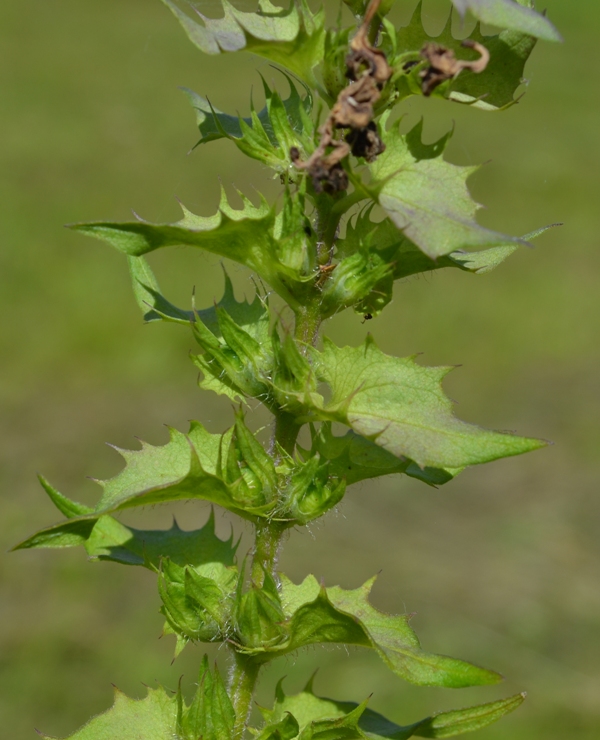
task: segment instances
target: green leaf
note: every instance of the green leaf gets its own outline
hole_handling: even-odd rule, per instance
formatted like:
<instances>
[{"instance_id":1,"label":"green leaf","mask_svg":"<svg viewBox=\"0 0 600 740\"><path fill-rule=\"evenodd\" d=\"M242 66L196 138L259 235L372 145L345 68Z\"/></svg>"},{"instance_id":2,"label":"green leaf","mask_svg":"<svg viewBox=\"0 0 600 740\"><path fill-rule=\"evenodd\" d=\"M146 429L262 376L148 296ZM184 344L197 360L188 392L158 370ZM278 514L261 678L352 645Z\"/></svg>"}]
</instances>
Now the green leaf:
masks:
<instances>
[{"instance_id":1,"label":"green leaf","mask_svg":"<svg viewBox=\"0 0 600 740\"><path fill-rule=\"evenodd\" d=\"M322 699L314 695L309 687L299 694L288 696L283 692L281 680L276 687L276 700L273 710L261 710L267 721L257 740L267 740L273 738L284 740L295 738L299 740L355 740L367 737L362 731L360 724L361 716L366 708L366 701L361 705L355 705L347 711L340 710L337 703ZM290 731L295 727L299 728L296 735L275 734L274 730L282 727Z\"/></svg>"},{"instance_id":2,"label":"green leaf","mask_svg":"<svg viewBox=\"0 0 600 740\"><path fill-rule=\"evenodd\" d=\"M230 430L222 435L209 434L198 422L192 422L187 435L170 428L170 441L165 445L156 447L142 442L141 450L119 450L126 462L125 468L115 477L106 481L97 481L105 490L96 508L39 533L23 543L17 548L46 547L62 547L84 544L91 536L96 521L100 521L98 533L90 545L99 556L108 547L116 546L119 557L131 559L131 554L118 550L123 545L139 555L140 542L137 538L145 536L106 519L102 520L105 515L128 508L185 499L201 499L217 504L249 520L267 515L274 507L270 491L256 475L257 455L255 445L249 441L242 419L237 420L235 434ZM180 536L172 531L162 536L150 537L160 542L175 541Z\"/></svg>"},{"instance_id":3,"label":"green leaf","mask_svg":"<svg viewBox=\"0 0 600 740\"><path fill-rule=\"evenodd\" d=\"M515 245L522 244L523 240L495 232L477 224L474 219L478 206L472 199L466 186L466 180L477 168L453 165L443 160L442 155L450 133L431 146L422 143L422 120L406 135L400 135L399 123L392 126L383 136L387 149L370 167L373 179L368 188L398 229L432 259L468 248Z\"/></svg>"},{"instance_id":4,"label":"green leaf","mask_svg":"<svg viewBox=\"0 0 600 740\"><path fill-rule=\"evenodd\" d=\"M412 242L388 219L378 222L371 221L372 204L365 208L352 220L347 223L345 238L336 241L336 258L341 261L333 274L359 254L368 254L371 262L386 265L389 271L383 279L375 282L372 292L354 306L355 312L377 315L392 298L393 281L415 274L451 267L476 274L485 274L493 270L519 249L520 244L511 243L506 245L473 252L460 250L432 259L424 253ZM529 242L557 224L536 231L521 237L521 242Z\"/></svg>"},{"instance_id":5,"label":"green leaf","mask_svg":"<svg viewBox=\"0 0 600 740\"><path fill-rule=\"evenodd\" d=\"M231 740L233 736L233 729L235 721L235 713L216 664L213 672L210 671L207 656L204 656L201 665L197 691L188 710L184 711L181 724L185 740Z\"/></svg>"},{"instance_id":6,"label":"green leaf","mask_svg":"<svg viewBox=\"0 0 600 740\"><path fill-rule=\"evenodd\" d=\"M198 422L193 422L187 435L172 428L169 429L170 441L164 446L153 446L142 442L142 447L139 451L117 449L127 462L125 468L114 478L99 482L104 491L94 513L99 514L109 513L134 506L159 503L169 500L198 498L229 505L233 503L230 489L222 476L222 458L224 454L224 435L209 434Z\"/></svg>"},{"instance_id":7,"label":"green leaf","mask_svg":"<svg viewBox=\"0 0 600 740\"><path fill-rule=\"evenodd\" d=\"M317 433L313 431L312 455L318 454L328 462L327 471L329 476L344 479L348 485L364 480L392 474L405 474L423 481L434 486L443 484L451 480L460 472L462 468L452 469L421 468L409 459L400 459L374 442L363 437L351 430L341 437L333 435L330 423L324 422Z\"/></svg>"},{"instance_id":8,"label":"green leaf","mask_svg":"<svg viewBox=\"0 0 600 740\"><path fill-rule=\"evenodd\" d=\"M468 38L486 47L490 54L490 60L485 70L477 74L469 70L463 70L458 76L438 87L432 94L460 102L467 103L483 110L496 110L505 108L513 103L516 90L525 82L523 77L525 65L536 44L536 38L532 35L515 30L504 30L499 35L484 36L478 24ZM473 60L478 57L478 52L463 46L461 39L456 39L452 34L452 13L439 36L430 36L424 28L422 3L418 4L409 24L396 32L395 46L398 50L389 61L397 69L393 81L399 91L406 90L405 94L420 92L419 72L423 69L420 52L425 43L431 41L453 51L458 59ZM407 59L420 64L404 68Z\"/></svg>"},{"instance_id":9,"label":"green leaf","mask_svg":"<svg viewBox=\"0 0 600 740\"><path fill-rule=\"evenodd\" d=\"M360 736L373 740L406 740L415 735L423 737L449 737L483 728L516 709L524 699L524 695L520 694L506 699L465 709L439 713L408 726L401 726L387 719L380 714L353 702L341 702L316 696L313 691L312 679L303 691L294 695L285 695L280 682L276 689L276 701L272 710L261 710L267 721L263 730L265 739L279 736L268 734L270 728L278 726L282 719L292 717L301 728L305 728L313 722L337 720L358 714L357 730ZM264 739L262 732L258 740Z\"/></svg>"},{"instance_id":10,"label":"green leaf","mask_svg":"<svg viewBox=\"0 0 600 740\"><path fill-rule=\"evenodd\" d=\"M257 735L257 740L293 740L298 737L300 730L299 724L295 718L291 713L286 713L281 720L270 722L262 728L262 730Z\"/></svg>"},{"instance_id":11,"label":"green leaf","mask_svg":"<svg viewBox=\"0 0 600 740\"><path fill-rule=\"evenodd\" d=\"M138 305L142 311L146 322L159 321L166 321L180 324L189 325L194 319L194 311L187 311L177 308L162 296L158 283L147 261L142 257L128 255L127 259L135 297Z\"/></svg>"},{"instance_id":12,"label":"green leaf","mask_svg":"<svg viewBox=\"0 0 600 740\"><path fill-rule=\"evenodd\" d=\"M177 698L168 694L163 688L149 689L147 696L141 700L131 699L115 688L114 703L111 709L95 717L79 730L64 740L131 740L139 738L145 740L172 740L176 737L178 706ZM48 735L40 735L47 740L52 740Z\"/></svg>"},{"instance_id":13,"label":"green leaf","mask_svg":"<svg viewBox=\"0 0 600 740\"><path fill-rule=\"evenodd\" d=\"M420 723L415 733L421 737L436 738L443 738L477 730L495 722L505 715L520 707L526 696L525 692L505 699L464 709L438 713Z\"/></svg>"},{"instance_id":14,"label":"green leaf","mask_svg":"<svg viewBox=\"0 0 600 740\"><path fill-rule=\"evenodd\" d=\"M226 566L234 566L237 546L233 541L233 533L228 540L221 540L216 535L214 525L214 512L212 512L205 526L197 530L187 531L181 530L175 520L170 530L140 530L128 527L108 516L99 519L86 544L87 551L91 558L112 561L130 565L138 565L157 569L162 558L169 558L173 563L182 567L188 565L198 568L205 564L220 563Z\"/></svg>"},{"instance_id":15,"label":"green leaf","mask_svg":"<svg viewBox=\"0 0 600 740\"><path fill-rule=\"evenodd\" d=\"M196 113L196 124L200 132L201 137L196 146L224 138L241 139L243 135L241 124L242 119L248 127L252 127L252 117L242 117L228 114L211 105L208 99L187 88L182 89ZM265 107L257 115L265 132L269 135L269 139L274 146L276 143L269 120L267 107Z\"/></svg>"},{"instance_id":16,"label":"green leaf","mask_svg":"<svg viewBox=\"0 0 600 740\"><path fill-rule=\"evenodd\" d=\"M327 622L319 623L324 605L328 604L335 612L345 618L341 624L348 629L348 636L357 635L349 644L368 646L375 650L392 671L409 682L420 685L456 688L497 683L502 678L498 674L463 661L422 651L417 636L409 625L409 619L406 615L396 616L387 615L374 608L367 600L375 578L358 589L349 592L336 586L325 590L319 586L313 576L309 576L299 587L286 580L282 582L282 601L287 612L286 598L294 606L292 624L301 624L304 635L310 635L310 629L320 635L325 625L327 630L332 630ZM306 601L302 606L297 607L298 601ZM307 601L311 595L314 601Z\"/></svg>"},{"instance_id":17,"label":"green leaf","mask_svg":"<svg viewBox=\"0 0 600 740\"><path fill-rule=\"evenodd\" d=\"M211 55L244 50L252 52L284 67L313 87L315 83L313 68L322 60L324 39L324 13L322 9L313 14L305 0L291 1L288 9L275 6L268 0L259 0L258 12L242 12L225 0L221 0L225 17L218 19L207 18L196 10L200 22L183 13L172 0L163 0L179 21L190 40L203 52Z\"/></svg>"},{"instance_id":18,"label":"green leaf","mask_svg":"<svg viewBox=\"0 0 600 740\"><path fill-rule=\"evenodd\" d=\"M257 642L253 645L247 643L239 649L264 662L312 644L337 643L356 645L373 649L396 675L416 685L457 688L478 685L493 684L502 679L499 674L460 660L423 651L406 615L393 616L382 613L369 604L368 597L374 579L358 589L349 592L337 587L326 589L318 584L314 576L308 576L298 587L281 574L281 589L277 597L277 613L269 616L270 624L278 629L269 642Z\"/></svg>"},{"instance_id":19,"label":"green leaf","mask_svg":"<svg viewBox=\"0 0 600 740\"><path fill-rule=\"evenodd\" d=\"M452 368L445 367L431 368L419 366L412 357L402 359L386 355L379 350L369 334L364 344L356 348L339 348L326 338L322 353L313 352L317 373L331 388L331 397L327 403L311 395L313 417L345 423L355 431L398 457L408 458L421 467L448 469L460 468L530 451L545 446L545 442L487 430L458 420L452 413L452 403L443 393L441 382Z\"/></svg>"},{"instance_id":20,"label":"green leaf","mask_svg":"<svg viewBox=\"0 0 600 740\"><path fill-rule=\"evenodd\" d=\"M296 221L305 220L303 213L299 213L304 203L302 193L292 194L285 190L283 211L276 217L274 208L270 208L263 197L258 208L240 193L244 204L241 210L232 209L223 190L217 214L210 217L196 216L182 206L184 217L174 224L153 224L140 220L128 223L96 222L70 225L71 228L104 241L129 256L139 257L163 247L180 245L198 247L245 265L254 271L294 308L301 306L296 296L305 293L305 283L314 279L314 251L307 248L308 237L300 228L292 232L280 230L285 221L286 203L295 203L287 208L294 210ZM145 263L135 263L134 283L141 306L149 302L153 310L173 319L173 307L166 307L157 297L157 285ZM298 252L302 260L302 269L289 267L290 262L299 263ZM175 309L176 319L187 320L188 315ZM294 233L294 240L290 240L290 233Z\"/></svg>"},{"instance_id":21,"label":"green leaf","mask_svg":"<svg viewBox=\"0 0 600 740\"><path fill-rule=\"evenodd\" d=\"M53 488L41 477L42 484L57 507L70 520L40 531L13 549L84 546L91 559L112 561L127 565L137 565L157 570L163 558L167 557L175 564L181 566L190 565L202 573L202 566L208 566L208 572L212 572L215 562L228 567L235 565L235 556L238 544L233 542L233 533L227 541L216 537L214 512L212 511L206 524L198 530L188 531L181 530L175 520L170 530L139 530L125 525L108 515L93 517L93 509L72 502Z\"/></svg>"},{"instance_id":22,"label":"green leaf","mask_svg":"<svg viewBox=\"0 0 600 740\"><path fill-rule=\"evenodd\" d=\"M538 38L550 41L562 41L562 37L552 23L544 16L537 13L533 10L533 3L529 0L489 0L451 0L462 15L468 10L480 21L499 27L522 32Z\"/></svg>"},{"instance_id":23,"label":"green leaf","mask_svg":"<svg viewBox=\"0 0 600 740\"><path fill-rule=\"evenodd\" d=\"M260 161L280 173L289 172L292 166L289 149L297 147L303 156L314 148L312 137L314 133L314 125L310 117L312 106L312 95L307 87L305 97L301 98L293 79L284 73L290 89L288 98L284 99L271 89L262 77L266 106L257 114L252 105L250 117L243 118L226 114L213 107L208 100L188 90L184 89L192 105L196 111L196 120L201 136L198 145L225 137L233 140L240 150L249 156Z\"/></svg>"}]
</instances>

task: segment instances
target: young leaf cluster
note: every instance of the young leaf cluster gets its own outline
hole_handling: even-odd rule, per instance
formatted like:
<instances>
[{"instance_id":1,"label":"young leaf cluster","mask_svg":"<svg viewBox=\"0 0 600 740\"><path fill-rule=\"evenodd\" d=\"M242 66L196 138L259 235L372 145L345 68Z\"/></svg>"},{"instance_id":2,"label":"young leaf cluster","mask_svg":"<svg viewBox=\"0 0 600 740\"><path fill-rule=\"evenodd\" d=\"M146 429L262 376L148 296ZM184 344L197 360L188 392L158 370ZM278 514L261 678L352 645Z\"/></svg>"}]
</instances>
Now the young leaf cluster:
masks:
<instances>
[{"instance_id":1,"label":"young leaf cluster","mask_svg":"<svg viewBox=\"0 0 600 740\"><path fill-rule=\"evenodd\" d=\"M326 29L324 11L297 0L282 8L261 0L255 12L242 11L222 0L223 17L207 18L194 6L163 0L192 42L207 55L247 50L278 66L286 92L282 94L262 79L265 105L246 117L223 112L196 92L185 91L195 111L201 146L223 138L281 178L281 195L273 205L260 196L257 205L241 193L242 208L233 208L224 189L216 214L200 217L183 206L181 220L169 224L96 222L71 227L110 244L126 256L136 299L146 322L167 322L190 328L197 347L191 359L200 372L199 386L236 402L234 424L216 435L194 420L186 433L171 428L167 444L120 451L126 465L115 478L99 482L103 492L94 508L70 500L42 478L42 486L65 519L20 543L19 548L83 546L91 559L145 567L156 574L165 632L175 636L177 654L190 642L221 642L229 648L232 666L227 685L204 658L195 695L188 707L181 691L150 690L145 700L133 701L117 691L114 706L70 737L76 740L178 737L182 740L242 740L248 731L261 740L336 740L362 738L448 737L483 727L519 706L524 694L432 716L401 726L362 705L319 698L310 684L297 695L287 696L279 684L273 708L262 708L262 724L248 727L257 676L266 663L310 645L335 643L372 649L395 675L415 685L456 688L494 684L502 678L496 672L422 648L407 616L383 614L368 600L373 580L351 591L320 583L311 575L297 585L277 570L277 555L285 531L306 525L339 504L349 485L381 476L404 474L433 487L447 483L467 467L540 448L542 441L481 428L458 419L441 385L449 367L424 367L414 357L396 358L381 351L370 334L354 347L341 347L319 334L324 321L349 307L369 321L390 304L396 282L413 274L449 268L480 275L489 272L544 229L519 238L481 227L466 183L475 168L453 165L443 157L451 132L435 143L424 143L422 121L406 133L394 111L410 95L436 96L490 113L513 105L526 63L539 38L558 40L558 32L527 0L452 0L458 12L499 27L497 35L483 35L478 24L466 41L452 36L452 7L445 30L432 39L424 29L420 3L408 25L396 27L389 17L394 0L345 0L355 22ZM145 255L165 247L185 245L243 264L255 275L257 289L252 301L238 301L226 272L223 297L206 308L175 306L162 292ZM206 501L253 523L256 544L247 558L237 558L238 543L216 536L213 513L200 530L141 531L122 524L117 517L122 510L185 499ZM273 415L272 436L267 446L246 420L257 401Z\"/></svg>"}]
</instances>

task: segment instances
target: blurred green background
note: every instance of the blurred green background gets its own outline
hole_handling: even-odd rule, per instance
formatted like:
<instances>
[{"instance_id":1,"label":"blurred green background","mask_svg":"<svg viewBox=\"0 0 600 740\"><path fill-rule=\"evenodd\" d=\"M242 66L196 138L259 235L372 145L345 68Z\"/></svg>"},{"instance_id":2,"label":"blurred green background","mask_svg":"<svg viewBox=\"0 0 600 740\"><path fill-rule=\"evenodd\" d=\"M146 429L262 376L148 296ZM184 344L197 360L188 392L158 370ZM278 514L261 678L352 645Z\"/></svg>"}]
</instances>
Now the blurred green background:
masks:
<instances>
[{"instance_id":1,"label":"blurred green background","mask_svg":"<svg viewBox=\"0 0 600 740\"><path fill-rule=\"evenodd\" d=\"M401 355L422 351L425 364L463 364L445 383L463 419L553 440L556 445L527 456L472 469L439 491L397 477L350 490L341 508L318 525L290 536L281 567L296 580L310 569L331 584L354 587L381 570L373 598L382 610L418 612L413 621L425 647L497 668L508 677L504 686L459 692L409 688L366 651L317 649L275 664L260 684L260 700L268 702L275 679L288 673L287 689L298 690L318 665L317 690L339 699L360 701L373 692L372 706L405 724L436 710L471 704L527 689L529 700L516 714L477 735L483 740L597 739L600 725L599 455L600 263L600 100L598 90L600 4L595 0L545 0L550 16L565 35L565 45L540 44L526 72L532 83L522 103L496 116L438 101L412 100L404 106L411 122L424 113L429 141L457 122L448 158L463 165L489 161L470 181L473 195L488 206L481 221L517 235L558 220L566 222L490 275L478 277L454 271L412 279L397 286L395 300L382 317L365 326L352 314L334 319L326 331L339 343L357 344L369 329L385 351ZM0 4L0 85L2 114L0 144L1 321L0 722L3 737L18 740L35 737L33 728L62 737L111 704L111 682L131 695L143 696L143 684L193 682L201 648L190 648L172 665L173 638L162 639L155 580L149 572L107 564L89 564L80 550L6 553L10 545L59 518L35 480L38 469L70 496L91 503L100 489L84 476L109 477L121 468L120 458L102 442L135 447L134 434L154 443L166 442L165 422L183 429L192 417L218 432L231 418L230 403L196 390L196 373L186 356L193 342L184 328L142 325L121 255L61 227L72 220L127 219L131 209L152 221L177 219L176 195L203 216L215 211L219 182L276 197L281 188L260 165L245 160L228 142L216 142L186 155L195 141L193 115L177 86L189 86L225 110L247 112L250 86L260 87L255 68L281 83L266 63L244 54L205 58L188 43L170 13L156 0L38 0L26 5L8 0ZM223 280L217 258L174 248L151 260L170 298L187 305L194 284L200 305L219 297ZM184 529L204 522L207 508L189 504L126 517L141 526L168 526L173 510ZM432 31L440 27L445 1L425 1L427 24ZM229 267L240 295L253 292L247 272L235 265ZM398 0L397 18L406 17L416 0ZM197 3L208 14L218 14L218 1ZM250 531L236 524L245 553ZM229 532L229 519L218 515L219 531Z\"/></svg>"}]
</instances>

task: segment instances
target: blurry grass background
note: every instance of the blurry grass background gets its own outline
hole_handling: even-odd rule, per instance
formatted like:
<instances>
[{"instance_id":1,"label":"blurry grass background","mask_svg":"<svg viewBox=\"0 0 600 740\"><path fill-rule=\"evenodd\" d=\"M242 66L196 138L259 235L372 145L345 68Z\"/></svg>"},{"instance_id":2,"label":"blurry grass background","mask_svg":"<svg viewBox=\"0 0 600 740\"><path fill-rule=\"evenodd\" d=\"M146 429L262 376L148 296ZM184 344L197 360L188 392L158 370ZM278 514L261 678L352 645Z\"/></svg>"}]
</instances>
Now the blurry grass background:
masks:
<instances>
[{"instance_id":1,"label":"blurry grass background","mask_svg":"<svg viewBox=\"0 0 600 740\"><path fill-rule=\"evenodd\" d=\"M367 652L319 649L275 664L260 684L260 701L269 702L274 679L288 673L287 689L298 690L318 665L317 690L339 699L360 701L373 692L372 706L399 722L412 722L431 711L488 700L526 689L530 698L516 714L479 734L481 740L592 740L600 728L599 448L600 270L600 99L597 92L599 5L595 0L545 0L549 13L566 37L565 45L540 44L526 72L532 83L522 103L497 116L437 101L412 101L404 106L410 121L426 115L425 134L429 141L457 122L448 158L463 165L492 160L470 181L473 194L490 208L480 216L485 223L517 235L558 220L566 222L489 276L474 277L454 270L398 284L394 302L382 317L365 326L351 314L332 321L327 332L339 343L358 343L369 329L385 351L401 355L422 351L425 364L463 364L445 383L463 419L554 440L553 448L471 470L437 492L400 477L355 487L337 512L312 529L291 535L281 565L295 579L311 570L331 584L355 587L381 569L373 600L383 610L417 612L413 622L425 647L495 667L508 677L505 686L459 692L409 688ZM228 142L213 143L186 156L196 139L192 113L177 86L189 86L225 110L247 112L250 84L260 90L256 67L286 89L266 63L245 54L204 58L185 38L170 13L156 0L39 0L27 6L12 1L0 3L0 148L1 320L0 721L3 737L18 740L35 737L33 728L62 737L111 704L111 682L135 697L156 681L175 688L180 675L191 686L202 649L190 648L171 666L172 638L158 639L161 628L155 579L149 572L108 564L90 565L80 550L4 553L13 543L59 518L35 480L37 469L73 498L94 502L99 489L84 476L109 477L121 468L120 458L102 442L135 447L134 434L158 444L167 440L164 422L182 429L195 417L217 432L230 423L230 404L195 389L195 371L187 359L192 337L178 326L142 326L121 255L61 227L72 220L129 219L130 208L153 222L178 218L175 195L204 216L215 211L219 181L276 196L280 188L259 165L245 160ZM193 286L205 306L220 296L222 278L217 258L174 248L152 260L168 296L186 305ZM184 529L203 523L208 509L192 503L175 509ZM157 509L127 518L141 525L168 526L172 511ZM439 29L447 2L424 1L429 30ZM240 293L253 291L246 272L234 264L230 269ZM402 19L416 2L402 0L396 13ZM199 4L207 14L219 14L217 1ZM230 522L222 517L218 528L226 534Z\"/></svg>"}]
</instances>

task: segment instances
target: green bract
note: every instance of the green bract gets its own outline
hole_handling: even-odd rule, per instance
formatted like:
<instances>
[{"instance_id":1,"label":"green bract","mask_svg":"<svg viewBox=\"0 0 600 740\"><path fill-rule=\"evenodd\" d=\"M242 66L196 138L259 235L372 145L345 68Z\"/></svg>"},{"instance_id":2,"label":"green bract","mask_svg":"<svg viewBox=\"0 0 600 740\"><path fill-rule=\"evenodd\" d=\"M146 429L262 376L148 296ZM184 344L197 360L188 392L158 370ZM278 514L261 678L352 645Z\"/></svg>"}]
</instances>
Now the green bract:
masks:
<instances>
[{"instance_id":1,"label":"green bract","mask_svg":"<svg viewBox=\"0 0 600 740\"><path fill-rule=\"evenodd\" d=\"M272 205L260 195L257 204L242 195L242 208L233 209L224 190L214 216L197 216L188 210L173 224L97 222L71 226L111 245L126 256L136 299L146 322L170 322L190 330L196 344L191 360L200 372L199 387L229 397L237 405L230 428L216 435L194 420L186 433L171 428L167 444L119 451L126 464L115 478L98 482L103 490L94 508L72 501L41 478L42 486L65 519L34 534L15 549L83 546L90 558L146 567L156 575L165 633L176 636L176 655L190 642L219 642L228 647L231 664L227 686L204 657L195 694L188 706L180 691L153 690L137 702L116 691L114 706L71 736L71 740L199 740L243 740L249 731L260 740L304 740L442 738L482 728L520 705L523 694L398 725L360 704L318 698L309 684L303 692L287 697L279 684L273 708L262 708L263 724L248 727L256 678L264 664L313 644L339 643L373 650L396 675L416 685L457 688L498 683L500 674L465 661L423 650L407 615L386 615L368 601L373 580L353 590L325 586L310 575L297 586L276 569L277 556L285 530L306 525L340 504L351 484L386 475L406 475L432 486L444 485L470 466L534 450L546 444L539 440L486 429L458 420L441 384L450 367L424 367L413 358L384 355L371 335L358 328L356 346L340 347L319 333L324 321L350 307L369 321L391 304L395 283L411 275L446 268L485 275L545 229L518 238L480 226L466 182L475 168L456 166L443 157L451 131L434 144L423 143L423 121L407 132L393 109L410 95L433 95L490 112L511 106L522 83L525 64L539 38L557 40L559 32L525 0L452 0L457 10L501 29L497 35L483 35L479 27L462 43L451 35L452 5L447 27L434 39L423 28L420 3L407 26L394 25L392 0L345 0L349 9L333 29L326 29L324 11L297 0L282 8L260 0L256 12L242 11L222 0L222 18L206 18L195 5L163 0L196 46L207 55L246 50L280 65L284 94L263 81L264 106L245 117L222 112L206 98L187 90L203 145L226 137L244 154L271 169L281 182L280 198ZM163 293L145 255L168 246L191 246L246 266L257 278L254 298L238 302L226 270L223 297L203 296L203 305L175 306ZM250 522L256 533L251 556L238 562L235 540L216 537L213 512L202 529L137 530L117 520L123 510L185 499L208 502ZM258 401L274 416L269 442L245 419ZM399 700L398 716L415 719Z\"/></svg>"}]
</instances>

